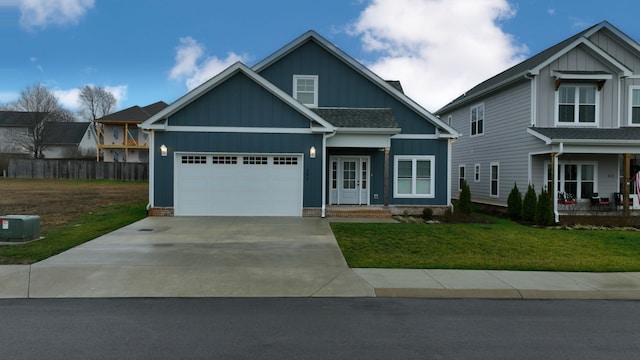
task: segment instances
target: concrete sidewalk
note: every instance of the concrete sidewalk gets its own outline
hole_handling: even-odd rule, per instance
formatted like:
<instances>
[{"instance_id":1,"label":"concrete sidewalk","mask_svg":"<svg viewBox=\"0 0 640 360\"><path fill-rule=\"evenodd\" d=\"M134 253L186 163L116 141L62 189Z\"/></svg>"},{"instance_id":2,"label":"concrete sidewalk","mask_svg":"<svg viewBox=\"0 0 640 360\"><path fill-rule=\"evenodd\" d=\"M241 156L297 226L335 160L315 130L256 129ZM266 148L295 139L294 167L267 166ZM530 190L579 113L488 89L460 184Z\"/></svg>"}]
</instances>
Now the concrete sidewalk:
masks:
<instances>
[{"instance_id":1,"label":"concrete sidewalk","mask_svg":"<svg viewBox=\"0 0 640 360\"><path fill-rule=\"evenodd\" d=\"M119 297L377 297L478 298L562 299L640 299L640 273L584 273L509 271L367 269L349 269L326 219L314 218L208 218L186 217L162 218L154 217L145 219L32 265L0 265L0 298L96 298Z\"/></svg>"},{"instance_id":2,"label":"concrete sidewalk","mask_svg":"<svg viewBox=\"0 0 640 360\"><path fill-rule=\"evenodd\" d=\"M82 294L77 292L65 294L61 292L47 296L41 293L34 295L30 294L30 265L0 265L0 298L61 297L207 297L228 296L249 297L260 296L283 297L396 297L429 298L492 298L515 299L589 299L640 300L640 273L597 273L565 272L500 271L484 270L392 269L352 269L341 272L328 283L323 286L324 291L311 294L294 292L296 284L291 284L291 289L277 293L263 294L257 289L252 293L222 294L218 291L207 291L202 288L188 290L178 293L169 290L161 283L153 287L158 290L151 293L146 286L136 290L126 286L127 291L112 289L108 293L98 292L96 288ZM313 281L309 279L308 286L314 287ZM140 273L141 277L148 277L149 273ZM67 286L60 285L61 290Z\"/></svg>"}]
</instances>

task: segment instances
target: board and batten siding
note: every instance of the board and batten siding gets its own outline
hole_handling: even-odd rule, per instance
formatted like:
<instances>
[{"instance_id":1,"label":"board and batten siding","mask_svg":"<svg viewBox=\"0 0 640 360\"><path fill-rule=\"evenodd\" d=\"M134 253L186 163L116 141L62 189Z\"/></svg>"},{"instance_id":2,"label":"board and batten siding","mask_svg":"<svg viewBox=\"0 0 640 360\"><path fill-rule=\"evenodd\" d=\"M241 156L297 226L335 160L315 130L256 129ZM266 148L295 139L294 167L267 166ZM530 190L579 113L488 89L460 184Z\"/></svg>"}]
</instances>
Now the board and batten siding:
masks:
<instances>
[{"instance_id":1,"label":"board and batten siding","mask_svg":"<svg viewBox=\"0 0 640 360\"><path fill-rule=\"evenodd\" d=\"M390 171L389 175L390 183L390 203L394 205L447 205L447 187L448 161L448 145L447 141L403 140L392 139L392 145L390 151ZM435 194L435 198L397 198L393 197L394 177L394 157L399 155L433 155L435 158L434 178L435 186L434 190Z\"/></svg>"},{"instance_id":2,"label":"board and batten siding","mask_svg":"<svg viewBox=\"0 0 640 360\"><path fill-rule=\"evenodd\" d=\"M256 154L264 153L271 154L303 154L303 207L320 207L322 202L321 196L322 164L322 134L273 134L251 133L216 133L194 132L171 132L155 131L155 144L165 144L169 151L166 157L162 157L159 150L159 145L154 150L154 177L163 181L156 181L154 185L154 207L173 207L174 176L173 176L175 152L186 153L223 153ZM309 150L312 145L317 149L316 158L312 159L309 156Z\"/></svg>"},{"instance_id":3,"label":"board and batten siding","mask_svg":"<svg viewBox=\"0 0 640 360\"><path fill-rule=\"evenodd\" d=\"M233 76L195 100L185 107L169 117L168 125L173 126L211 126L234 127L268 127L291 128L310 128L310 121L283 101L242 73L238 73Z\"/></svg>"},{"instance_id":4,"label":"board and batten siding","mask_svg":"<svg viewBox=\"0 0 640 360\"><path fill-rule=\"evenodd\" d=\"M523 79L508 89L493 96L470 103L452 114L454 127L462 132L462 136L452 144L452 174L451 178L452 196L457 199L459 192L459 165L463 163L466 167L466 177L472 196L472 200L499 205L504 205L515 182L521 190L528 186L528 173L529 153L535 149L543 150L542 142L534 138L527 133L531 118L531 80ZM470 137L470 107L484 103L484 135ZM490 167L492 163L499 163L499 197L490 197ZM475 164L480 164L480 182L475 182L473 178Z\"/></svg>"},{"instance_id":5,"label":"board and batten siding","mask_svg":"<svg viewBox=\"0 0 640 360\"><path fill-rule=\"evenodd\" d=\"M617 70L611 68L601 61L595 58L592 54L581 47L577 47L563 55L541 70L537 78L538 87L537 92L538 105L537 110L538 115L536 127L555 127L556 96L555 85L555 79L552 75L552 71L556 70L561 71L601 71L613 74L613 78L606 81L602 89L598 93L600 103L598 128L618 128L618 111L617 106L618 102L613 100L618 98L618 83Z\"/></svg>"},{"instance_id":6,"label":"board and batten siding","mask_svg":"<svg viewBox=\"0 0 640 360\"><path fill-rule=\"evenodd\" d=\"M370 80L313 41L309 41L269 66L260 71L260 75L288 94L292 94L293 88L293 75L318 75L318 107L374 108L391 108L404 134L435 134L435 126Z\"/></svg>"}]
</instances>

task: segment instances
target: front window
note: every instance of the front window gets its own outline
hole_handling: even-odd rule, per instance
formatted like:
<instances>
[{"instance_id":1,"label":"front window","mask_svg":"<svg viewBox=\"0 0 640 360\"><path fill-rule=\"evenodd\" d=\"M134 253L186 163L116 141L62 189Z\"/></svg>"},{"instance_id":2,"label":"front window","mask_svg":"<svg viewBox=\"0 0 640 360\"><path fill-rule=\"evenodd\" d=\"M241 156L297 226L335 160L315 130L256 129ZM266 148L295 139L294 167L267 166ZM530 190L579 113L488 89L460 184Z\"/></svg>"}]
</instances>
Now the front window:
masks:
<instances>
[{"instance_id":1,"label":"front window","mask_svg":"<svg viewBox=\"0 0 640 360\"><path fill-rule=\"evenodd\" d=\"M629 121L630 125L636 126L640 126L640 88L636 87L631 89L630 96L631 97L630 102L630 106Z\"/></svg>"},{"instance_id":2,"label":"front window","mask_svg":"<svg viewBox=\"0 0 640 360\"><path fill-rule=\"evenodd\" d=\"M398 198L410 198L414 197L419 198L434 197L434 156L395 156L394 172L394 196Z\"/></svg>"},{"instance_id":3,"label":"front window","mask_svg":"<svg viewBox=\"0 0 640 360\"><path fill-rule=\"evenodd\" d=\"M597 121L597 91L595 85L586 85L584 86L560 86L557 92L557 119L559 124L595 124Z\"/></svg>"},{"instance_id":4,"label":"front window","mask_svg":"<svg viewBox=\"0 0 640 360\"><path fill-rule=\"evenodd\" d=\"M310 107L318 107L318 76L312 75L294 75L293 84L293 97L303 104Z\"/></svg>"},{"instance_id":5,"label":"front window","mask_svg":"<svg viewBox=\"0 0 640 360\"><path fill-rule=\"evenodd\" d=\"M484 104L479 104L471 107L471 136L479 135L484 133Z\"/></svg>"},{"instance_id":6,"label":"front window","mask_svg":"<svg viewBox=\"0 0 640 360\"><path fill-rule=\"evenodd\" d=\"M558 183L556 187L558 192L567 193L577 199L589 199L596 191L596 165L592 163L579 163L571 164L561 163L558 169ZM547 183L550 190L553 182L550 162L547 165Z\"/></svg>"}]
</instances>

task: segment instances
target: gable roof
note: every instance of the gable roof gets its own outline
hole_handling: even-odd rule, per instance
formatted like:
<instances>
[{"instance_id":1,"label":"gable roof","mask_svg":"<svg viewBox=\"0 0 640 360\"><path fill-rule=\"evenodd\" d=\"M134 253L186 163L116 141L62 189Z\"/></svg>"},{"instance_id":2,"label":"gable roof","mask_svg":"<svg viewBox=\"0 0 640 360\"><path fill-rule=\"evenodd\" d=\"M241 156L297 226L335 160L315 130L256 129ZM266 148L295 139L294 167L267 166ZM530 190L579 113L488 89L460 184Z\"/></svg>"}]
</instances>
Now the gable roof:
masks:
<instances>
[{"instance_id":1,"label":"gable roof","mask_svg":"<svg viewBox=\"0 0 640 360\"><path fill-rule=\"evenodd\" d=\"M312 124L316 124L318 126L312 126L313 130L319 132L330 132L335 130L334 126L329 123L316 114L307 107L296 100L240 62L237 62L220 73L186 94L139 125L142 129L151 129L164 130L167 126L167 118L188 105L206 93L224 82L228 79L239 73L243 74L297 111L304 116L309 119Z\"/></svg>"},{"instance_id":2,"label":"gable roof","mask_svg":"<svg viewBox=\"0 0 640 360\"><path fill-rule=\"evenodd\" d=\"M141 123L168 106L163 100L143 107L133 106L104 116L96 120L98 122L120 122Z\"/></svg>"},{"instance_id":3,"label":"gable roof","mask_svg":"<svg viewBox=\"0 0 640 360\"><path fill-rule=\"evenodd\" d=\"M398 83L385 81L366 67L320 35L313 30L309 30L260 62L253 66L254 71L259 72L298 48L309 41L313 41L356 71L408 107L412 109L422 117L432 123L438 130L441 137L448 138L454 138L460 135L457 131L434 115L429 112L413 100L404 94Z\"/></svg>"},{"instance_id":4,"label":"gable roof","mask_svg":"<svg viewBox=\"0 0 640 360\"><path fill-rule=\"evenodd\" d=\"M556 44L496 75L480 83L435 112L439 115L452 109L511 83L522 79L526 76L535 75L539 72L541 68L562 55L582 44L586 46L610 63L617 67L627 76L631 75L631 70L603 51L590 41L588 37L601 30L605 29L619 38L632 49L640 54L640 45L635 41L606 21L603 21L584 30Z\"/></svg>"},{"instance_id":5,"label":"gable roof","mask_svg":"<svg viewBox=\"0 0 640 360\"><path fill-rule=\"evenodd\" d=\"M36 113L32 112L13 111L0 111L0 126L5 127L26 127L32 120L31 116Z\"/></svg>"},{"instance_id":6,"label":"gable roof","mask_svg":"<svg viewBox=\"0 0 640 360\"><path fill-rule=\"evenodd\" d=\"M92 124L89 122L47 122L45 125L45 129L43 143L49 145L78 145L82 140L88 128Z\"/></svg>"}]
</instances>

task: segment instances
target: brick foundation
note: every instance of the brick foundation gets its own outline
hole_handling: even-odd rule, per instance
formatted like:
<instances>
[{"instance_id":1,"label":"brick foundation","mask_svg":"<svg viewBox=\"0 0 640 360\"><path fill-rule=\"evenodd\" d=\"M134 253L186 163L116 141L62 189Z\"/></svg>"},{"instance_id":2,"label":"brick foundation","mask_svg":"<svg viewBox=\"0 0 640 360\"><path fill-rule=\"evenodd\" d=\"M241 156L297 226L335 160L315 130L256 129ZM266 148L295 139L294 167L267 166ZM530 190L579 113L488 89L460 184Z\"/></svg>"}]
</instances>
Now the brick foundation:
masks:
<instances>
[{"instance_id":1,"label":"brick foundation","mask_svg":"<svg viewBox=\"0 0 640 360\"><path fill-rule=\"evenodd\" d=\"M171 207L153 207L148 210L148 216L169 217L175 216L174 215L174 209Z\"/></svg>"}]
</instances>

